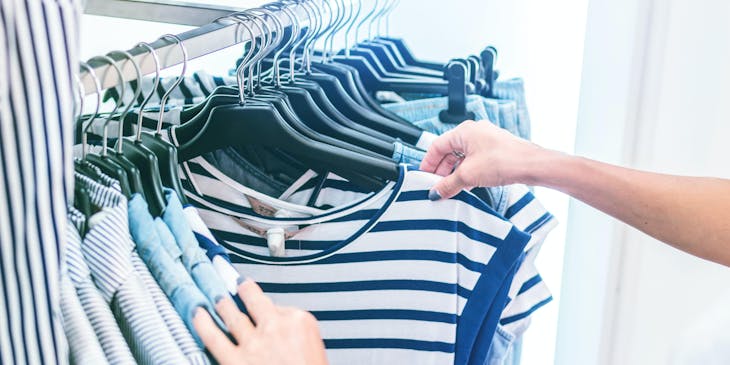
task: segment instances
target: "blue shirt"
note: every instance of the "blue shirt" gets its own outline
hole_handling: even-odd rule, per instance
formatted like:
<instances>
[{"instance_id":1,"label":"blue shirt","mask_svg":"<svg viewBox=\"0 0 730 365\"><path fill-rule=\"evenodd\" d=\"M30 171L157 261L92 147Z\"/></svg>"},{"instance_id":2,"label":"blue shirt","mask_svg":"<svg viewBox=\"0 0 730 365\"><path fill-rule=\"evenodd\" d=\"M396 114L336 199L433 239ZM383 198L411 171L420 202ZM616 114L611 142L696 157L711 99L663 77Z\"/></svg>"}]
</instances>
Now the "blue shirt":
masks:
<instances>
[{"instance_id":1,"label":"blue shirt","mask_svg":"<svg viewBox=\"0 0 730 365\"><path fill-rule=\"evenodd\" d=\"M163 239L172 240L174 246L174 239L169 231L161 237L159 229L167 227L156 224L149 212L147 204L141 196L137 194L129 200L129 213L130 231L135 242L140 256L144 261L162 289L169 298L202 349L202 342L195 331L192 321L197 309L203 307L212 315L216 315L214 309L210 303L197 287L190 276L180 262L176 262L165 249L162 242Z\"/></svg>"}]
</instances>

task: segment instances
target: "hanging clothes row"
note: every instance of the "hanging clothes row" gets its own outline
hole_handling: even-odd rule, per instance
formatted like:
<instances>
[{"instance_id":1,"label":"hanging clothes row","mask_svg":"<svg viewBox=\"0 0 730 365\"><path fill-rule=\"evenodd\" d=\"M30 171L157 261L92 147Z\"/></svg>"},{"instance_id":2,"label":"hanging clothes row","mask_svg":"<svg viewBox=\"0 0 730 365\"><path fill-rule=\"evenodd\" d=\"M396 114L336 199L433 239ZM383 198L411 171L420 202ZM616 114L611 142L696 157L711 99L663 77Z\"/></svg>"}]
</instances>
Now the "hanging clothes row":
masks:
<instances>
[{"instance_id":1,"label":"hanging clothes row","mask_svg":"<svg viewBox=\"0 0 730 365\"><path fill-rule=\"evenodd\" d=\"M150 44L139 43L156 64L156 76L145 79L131 53L116 51L93 60L107 63L121 83L104 94L93 68L84 63L81 70L96 80L96 112L78 119L74 198L69 211L61 308L73 362L114 363L209 363L191 322L198 307L207 310L225 331L213 308L221 298L234 296L242 277L253 278L277 304L307 309L318 319L330 362L340 364L416 363L421 364L512 364L512 346L528 328L532 314L552 299L534 263L544 240L557 223L526 186L477 188L445 201L431 202L427 193L440 177L417 170L425 152L437 136L468 119L490 122L527 139L531 128L521 79L500 81L494 67L496 49L487 46L479 55L453 59L446 64L419 61L402 39L382 36L381 23L397 7L398 1L353 2L312 0L273 3L219 20L237 26L247 42L230 75L211 75L203 70L186 77L188 56L185 43L175 35L162 36L176 43L184 59L181 76L161 79L159 56ZM138 76L128 83L120 67L132 63ZM348 45L336 51L333 39L343 31ZM114 111L100 113L102 100L114 100ZM295 15L294 7L303 8L307 18ZM361 29L368 29L368 39L360 40Z\"/></svg>"}]
</instances>

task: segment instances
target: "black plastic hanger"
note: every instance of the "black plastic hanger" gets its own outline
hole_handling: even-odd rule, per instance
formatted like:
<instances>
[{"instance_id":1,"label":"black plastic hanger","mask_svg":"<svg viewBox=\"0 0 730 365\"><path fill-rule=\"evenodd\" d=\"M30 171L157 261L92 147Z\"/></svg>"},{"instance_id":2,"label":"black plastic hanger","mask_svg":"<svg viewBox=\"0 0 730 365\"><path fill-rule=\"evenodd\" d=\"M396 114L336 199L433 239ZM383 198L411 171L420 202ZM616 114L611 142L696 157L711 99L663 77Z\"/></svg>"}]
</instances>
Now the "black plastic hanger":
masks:
<instances>
[{"instance_id":1,"label":"black plastic hanger","mask_svg":"<svg viewBox=\"0 0 730 365\"><path fill-rule=\"evenodd\" d=\"M253 145L278 148L306 161L316 162L316 166L320 166L341 176L351 178L353 168L364 174L386 180L396 180L399 174L397 165L391 161L375 158L310 140L297 132L269 105L253 101L243 105L215 107L205 127L193 140L187 141L179 148L179 158L183 161L229 146ZM358 182L374 189L383 184L378 182Z\"/></svg>"},{"instance_id":2,"label":"black plastic hanger","mask_svg":"<svg viewBox=\"0 0 730 365\"><path fill-rule=\"evenodd\" d=\"M146 199L145 191L142 180L142 175L139 169L127 158L122 154L121 144L115 148L104 148L101 158L108 163L119 167L124 170L128 178L131 194L139 194ZM134 81L130 83L135 93L123 112L119 118L116 118L118 124L117 135L118 139L125 137L126 118L134 102L140 98L142 90L141 83ZM141 72L132 55L124 51L114 51L105 56L98 57L117 68L116 62L109 56L116 53L132 61L137 73L138 80L141 80ZM107 147L107 131L108 125L112 118L105 120L104 127L104 140L103 145ZM124 95L125 91L123 88L119 99L119 103L124 102Z\"/></svg>"},{"instance_id":3,"label":"black plastic hanger","mask_svg":"<svg viewBox=\"0 0 730 365\"><path fill-rule=\"evenodd\" d=\"M156 155L158 160L158 169L162 184L174 190L182 204L188 204L180 178L179 179L177 148L169 142L164 139L161 132L166 103L170 95L183 81L187 67L188 57L186 48L178 36L170 34L162 36L160 39L170 38L177 42L183 54L183 67L180 75L175 82L166 92L161 99L159 116L156 133L141 133L141 144L146 147ZM154 55L154 49L149 49Z\"/></svg>"},{"instance_id":4,"label":"black plastic hanger","mask_svg":"<svg viewBox=\"0 0 730 365\"><path fill-rule=\"evenodd\" d=\"M264 65L260 61L268 50L277 49L270 64L275 74L271 87L260 87L262 82L258 82L259 88L254 88L250 82L249 94L255 89L257 93L263 92L275 95L284 94L288 102L302 121L317 132L374 152L389 158L393 155L394 149L393 140L383 139L381 134L357 124L340 113L316 83L296 79L291 67L289 83L281 83L279 69L280 65L278 59L290 45L294 50L298 45L310 40L304 37L297 40L299 33L298 23L295 16L286 9L282 9L283 13L289 16L294 27L283 46L280 46L286 35L283 31L283 26L276 20L275 25L279 27L275 30L276 37L271 43L261 47L260 56L256 58L256 65ZM254 72L254 63L249 68L249 76ZM311 29L307 29L306 34L312 33ZM290 52L290 61L293 56L293 52ZM262 21L261 26L267 27ZM264 9L264 13L270 10Z\"/></svg>"},{"instance_id":5,"label":"black plastic hanger","mask_svg":"<svg viewBox=\"0 0 730 365\"><path fill-rule=\"evenodd\" d=\"M463 62L455 61L450 63L447 67L446 76L449 82L448 109L441 111L438 118L443 122L450 124L458 124L464 121L475 119L475 113L467 111L467 68Z\"/></svg>"},{"instance_id":6,"label":"black plastic hanger","mask_svg":"<svg viewBox=\"0 0 730 365\"><path fill-rule=\"evenodd\" d=\"M486 97L494 97L494 86L496 81L496 77L494 67L495 62L497 55L497 49L491 46L482 51L480 56L482 64L481 63L482 77L486 84L482 91L482 95Z\"/></svg>"},{"instance_id":7,"label":"black plastic hanger","mask_svg":"<svg viewBox=\"0 0 730 365\"><path fill-rule=\"evenodd\" d=\"M260 87L256 89L256 94L252 94L253 86L249 84L248 91L252 100L258 100L270 104L275 107L280 114L293 128L306 137L316 141L371 156L383 156L382 152L378 154L369 149L358 147L363 145L362 141L355 145L341 139L334 138L314 130L304 122L300 118L294 111L288 96L279 87ZM211 110L216 106L239 103L240 88L231 87L220 87L215 90L216 95L211 96L203 109L194 117L187 122L180 128L176 128L175 133L178 140L188 140L195 137L198 132L204 128ZM248 54L238 63L239 67L238 72L241 76L246 69L246 65L256 51L261 52L261 48L269 48L269 44L264 47L263 43L266 39L262 39L261 47L256 45L248 49ZM388 157L392 156L393 146L377 139L370 139L369 142L383 146L382 150L387 152ZM259 24L253 23L259 28L259 34L269 34ZM240 24L251 33L249 26L245 23ZM253 72L253 67L249 67L249 72ZM222 96L225 95L237 95L235 96ZM342 129L335 126L336 130ZM255 60L261 59L258 56Z\"/></svg>"},{"instance_id":8,"label":"black plastic hanger","mask_svg":"<svg viewBox=\"0 0 730 365\"><path fill-rule=\"evenodd\" d=\"M78 209L84 216L86 222L93 215L93 211L90 196L88 190L79 184L77 183L74 187L74 207ZM83 228L82 237L86 232L86 228L84 224Z\"/></svg>"},{"instance_id":9,"label":"black plastic hanger","mask_svg":"<svg viewBox=\"0 0 730 365\"><path fill-rule=\"evenodd\" d=\"M334 23L327 26L323 31L319 32L321 22L316 23L316 30L312 32L307 32L298 44L292 45L292 50L298 49L300 44L304 41L304 46L302 51L304 72L299 74L295 78L294 71L293 51L290 51L289 63L290 75L290 85L298 86L309 91L322 108L329 109L330 116L348 128L361 131L374 137L383 139L383 135L389 136L388 141L392 143L397 138L404 140L408 143L412 143L418 140L422 134L421 130L409 124L403 124L388 119L367 110L355 102L342 87L338 80L327 75L315 72L311 67L311 48L322 35L327 33L331 29L336 30L335 26L340 19L336 19ZM323 85L316 85L309 82L301 81L301 77L317 81ZM291 23L298 24L297 20L292 16ZM273 62L277 63L278 52ZM317 9L313 4L310 9ZM338 107L334 108L333 100ZM338 10L337 17L341 14ZM310 33L314 35L309 38Z\"/></svg>"},{"instance_id":10,"label":"black plastic hanger","mask_svg":"<svg viewBox=\"0 0 730 365\"><path fill-rule=\"evenodd\" d=\"M438 71L443 69L444 65L436 62L421 61L417 59L406 44L403 39L387 37L380 37L378 40L382 42L388 42L394 45L403 59L407 65Z\"/></svg>"},{"instance_id":11,"label":"black plastic hanger","mask_svg":"<svg viewBox=\"0 0 730 365\"><path fill-rule=\"evenodd\" d=\"M413 124L394 113L382 107L370 94L365 87L360 78L358 71L354 68L346 65L327 62L329 63L320 63L314 66L315 69L336 77L340 82L350 96L362 106L375 113L381 116L410 127Z\"/></svg>"},{"instance_id":12,"label":"black plastic hanger","mask_svg":"<svg viewBox=\"0 0 730 365\"><path fill-rule=\"evenodd\" d=\"M379 41L381 20L385 19L386 29L389 29L389 16L398 5L398 1L386 2L378 12L378 4L377 0L371 14L368 27L368 40L357 44L357 49L367 49L371 51L373 55L377 57L386 69L395 73L414 76L442 78L442 74L441 69L429 69L415 66L407 65L395 46L387 42ZM373 37L372 27L377 23L376 30L378 36Z\"/></svg>"},{"instance_id":13,"label":"black plastic hanger","mask_svg":"<svg viewBox=\"0 0 730 365\"><path fill-rule=\"evenodd\" d=\"M318 88L312 88L312 92L317 92L321 96L326 95L328 99L337 104L332 106L345 117L353 121L357 121L356 126L358 124L386 136L387 140L393 142L396 138L411 144L415 144L421 136L423 131L411 124L403 124L387 118L373 112L355 103L344 90L337 79L329 75L308 74L302 77L318 82Z\"/></svg>"},{"instance_id":14,"label":"black plastic hanger","mask_svg":"<svg viewBox=\"0 0 730 365\"><path fill-rule=\"evenodd\" d=\"M107 150L107 143L106 129L109 119L104 121L104 136L101 155L88 153L88 136L89 130L98 117L102 94L101 89L101 83L94 71L87 62L82 62L81 67L92 77L97 90L97 102L96 109L92 117L88 121L85 127L81 121L82 131L81 130L82 158L98 168L106 175L119 181L120 187L122 192L126 197L130 197L133 192L127 172L116 162L105 157ZM100 176L83 164L77 164L77 170L84 173L95 181L101 182ZM83 101L84 97L83 84L77 79L79 85L80 99L80 109L83 110ZM124 83L121 70L114 64L113 60L100 59L110 63L118 73L121 82ZM115 106L114 113L119 108L119 101Z\"/></svg>"},{"instance_id":15,"label":"black plastic hanger","mask_svg":"<svg viewBox=\"0 0 730 365\"><path fill-rule=\"evenodd\" d=\"M231 146L259 146L277 148L309 163L309 166L317 166L319 170L332 171L356 183L373 188L381 187L384 180L393 180L397 178L398 166L389 160L369 156L323 143L304 136L285 120L273 104L253 99L245 99L247 90L244 86L244 71L249 69L248 91L254 91L253 69L272 48L272 39L266 36L270 31L260 29L261 39L261 46L256 57L249 59L250 53L238 66L239 95L240 101L238 105L221 106L213 108L204 126L193 139L187 141L179 139L180 144L179 155L182 162L208 152ZM264 18L254 13L256 11L266 14L272 13L264 9L251 9L242 14L248 19L255 18L260 22L252 22L259 27L268 27ZM367 182L357 179L362 175L366 177ZM257 44L253 44L250 51L257 50ZM282 39L277 38L276 45ZM180 129L188 127L184 124Z\"/></svg>"},{"instance_id":16,"label":"black plastic hanger","mask_svg":"<svg viewBox=\"0 0 730 365\"><path fill-rule=\"evenodd\" d=\"M141 174L144 193L150 212L154 217L160 217L166 205L163 191L163 187L157 155L142 143L142 128L141 119L142 113L140 112L137 127L136 136L132 138L125 137L117 139L117 147L122 151L121 153L135 165L139 170ZM142 42L137 45L146 48L155 60L157 75L153 89L140 107L141 112L144 108L156 91L156 87L159 80L159 61L154 50L149 44Z\"/></svg>"}]
</instances>

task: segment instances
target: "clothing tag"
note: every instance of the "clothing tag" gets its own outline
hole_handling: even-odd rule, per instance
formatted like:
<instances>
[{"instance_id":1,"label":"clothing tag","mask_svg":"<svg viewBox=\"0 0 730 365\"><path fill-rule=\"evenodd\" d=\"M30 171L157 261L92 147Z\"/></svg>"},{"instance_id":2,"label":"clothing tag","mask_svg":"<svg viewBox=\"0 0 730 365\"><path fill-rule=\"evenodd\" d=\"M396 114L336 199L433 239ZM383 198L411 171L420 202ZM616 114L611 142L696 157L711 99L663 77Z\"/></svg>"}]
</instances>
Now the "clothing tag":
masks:
<instances>
[{"instance_id":1,"label":"clothing tag","mask_svg":"<svg viewBox=\"0 0 730 365\"><path fill-rule=\"evenodd\" d=\"M289 240L301 231L298 226L282 227L265 228L254 225L240 219L235 220L244 228L252 232L258 236L266 238L270 253L274 257L286 257L286 240Z\"/></svg>"},{"instance_id":2,"label":"clothing tag","mask_svg":"<svg viewBox=\"0 0 730 365\"><path fill-rule=\"evenodd\" d=\"M267 242L271 256L276 257L286 257L286 252L285 241L287 236L285 230L279 227L270 229L266 232L267 238Z\"/></svg>"},{"instance_id":3,"label":"clothing tag","mask_svg":"<svg viewBox=\"0 0 730 365\"><path fill-rule=\"evenodd\" d=\"M277 217L278 209L266 204L255 198L246 195L246 197L255 213L256 213L262 216L269 217Z\"/></svg>"}]
</instances>

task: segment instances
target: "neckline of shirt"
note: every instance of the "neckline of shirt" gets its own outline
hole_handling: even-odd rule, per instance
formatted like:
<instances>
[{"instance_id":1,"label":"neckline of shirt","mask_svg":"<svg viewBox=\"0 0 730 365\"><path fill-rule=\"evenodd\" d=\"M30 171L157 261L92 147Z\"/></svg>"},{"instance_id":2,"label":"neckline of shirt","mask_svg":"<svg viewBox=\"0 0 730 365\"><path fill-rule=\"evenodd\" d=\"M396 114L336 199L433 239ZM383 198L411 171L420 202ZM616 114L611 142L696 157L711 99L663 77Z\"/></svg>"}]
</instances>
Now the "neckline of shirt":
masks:
<instances>
[{"instance_id":1,"label":"neckline of shirt","mask_svg":"<svg viewBox=\"0 0 730 365\"><path fill-rule=\"evenodd\" d=\"M236 256L258 263L271 264L302 264L313 263L333 256L371 230L399 197L406 178L408 170L405 165L401 165L398 180L390 183L378 193L361 201L322 215L306 219L276 218L270 218L266 221L257 217L240 215L242 219L266 224L279 225L314 225L332 223L337 220L346 220L350 217L354 217L358 213L366 210L375 204L381 204L373 210L373 214L363 223L359 223L359 227L349 237L334 244L330 247L314 254L289 257L274 257L261 255L243 250L236 252ZM219 213L229 215L226 210L219 207L213 206L213 210ZM362 218L354 221L364 221ZM234 214L232 218L238 218Z\"/></svg>"},{"instance_id":2,"label":"neckline of shirt","mask_svg":"<svg viewBox=\"0 0 730 365\"><path fill-rule=\"evenodd\" d=\"M266 217L259 215L252 211L248 212L237 211L223 207L210 199L197 188L197 192L187 191L187 196L192 200L218 213L256 223L274 226L309 225L324 224L352 216L380 202L385 201L374 212L367 222L361 224L360 228L347 238L318 253L314 254L292 257L275 257L259 255L249 252L237 252L237 256L260 263L275 264L298 264L309 263L325 259L335 254L371 229L399 196L409 170L406 165L399 165L399 180L390 182L378 192L358 201L340 207L324 210L296 205L252 191L229 179L218 179L225 185L240 193L240 188L245 188L246 192L254 193L263 198L268 202L277 203L299 209L305 208L314 213L311 217L297 218L286 218ZM217 178L226 176L222 172L199 157L195 162L204 167L206 171ZM196 186L194 177L185 163L180 163L184 168L191 185ZM170 141L175 145L179 145L173 127L169 131ZM306 183L307 179L299 179Z\"/></svg>"},{"instance_id":3,"label":"neckline of shirt","mask_svg":"<svg viewBox=\"0 0 730 365\"><path fill-rule=\"evenodd\" d=\"M352 214L378 201L388 194L398 190L407 172L406 168L402 165L398 181L390 182L378 192L348 204L328 209L320 209L292 203L260 193L235 181L200 156L190 161L201 167L210 175L233 191L256 199L281 210L298 214L306 214L306 217L271 217L258 214L249 208L244 209L228 208L222 206L199 188L194 176L189 167L187 162L180 163L187 178L195 191L186 190L186 196L197 203L223 214L252 221L258 223L275 225L284 223L290 225L303 225L320 224ZM288 191L296 191L310 181L320 175L307 171L302 177L296 181ZM179 146L173 126L169 131L169 139L175 146Z\"/></svg>"}]
</instances>

